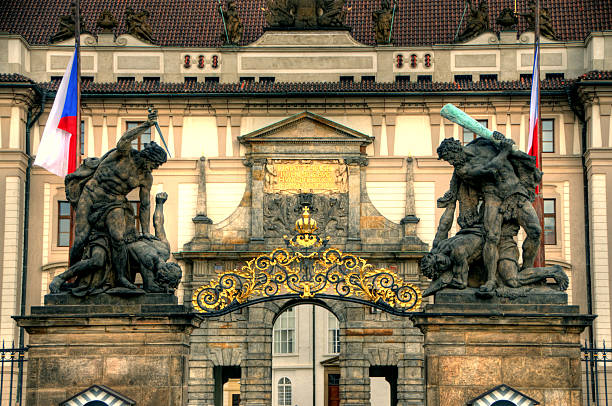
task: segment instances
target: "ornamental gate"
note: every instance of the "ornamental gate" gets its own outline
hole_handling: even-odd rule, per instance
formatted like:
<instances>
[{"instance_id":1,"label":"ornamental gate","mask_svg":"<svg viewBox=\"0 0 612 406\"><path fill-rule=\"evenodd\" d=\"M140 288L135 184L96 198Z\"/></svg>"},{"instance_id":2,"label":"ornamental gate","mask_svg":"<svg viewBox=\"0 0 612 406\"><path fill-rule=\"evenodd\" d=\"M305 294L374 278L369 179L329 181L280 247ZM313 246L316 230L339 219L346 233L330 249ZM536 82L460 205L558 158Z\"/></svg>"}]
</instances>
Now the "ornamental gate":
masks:
<instances>
[{"instance_id":1,"label":"ornamental gate","mask_svg":"<svg viewBox=\"0 0 612 406\"><path fill-rule=\"evenodd\" d=\"M278 382L272 382L273 324L285 310L301 304L315 304L329 310L339 320L340 352L320 363L326 370L325 383L312 379L321 395L328 386L338 384L340 405L370 405L370 380L374 379L392 381L393 405L422 405L424 400L423 336L406 316L419 309L421 302L418 262L428 247L417 237L412 167L412 160L399 160L391 170L398 172L398 182L405 195L405 215L400 224L387 220L371 203L366 186L367 148L373 138L309 112L305 112L238 138L245 147L245 192L236 210L226 219L215 225L206 214L206 180L208 174L221 171L214 163L201 158L195 236L176 257L185 262L185 298L206 320L191 335L190 377L188 386L190 405L221 405L221 384L228 380L239 383L240 406L270 406L279 404L274 395ZM328 405L335 392L334 388L325 398L322 394L315 406Z\"/></svg>"}]
</instances>

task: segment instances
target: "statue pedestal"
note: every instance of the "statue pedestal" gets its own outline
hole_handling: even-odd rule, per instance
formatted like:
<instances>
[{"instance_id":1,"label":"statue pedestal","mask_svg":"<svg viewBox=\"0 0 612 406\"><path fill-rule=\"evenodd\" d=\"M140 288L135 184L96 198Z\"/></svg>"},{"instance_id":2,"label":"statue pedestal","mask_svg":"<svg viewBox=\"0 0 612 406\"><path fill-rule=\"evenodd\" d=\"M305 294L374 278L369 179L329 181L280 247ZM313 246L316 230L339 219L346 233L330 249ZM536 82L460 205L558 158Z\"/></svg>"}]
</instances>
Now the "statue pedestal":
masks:
<instances>
[{"instance_id":1,"label":"statue pedestal","mask_svg":"<svg viewBox=\"0 0 612 406\"><path fill-rule=\"evenodd\" d=\"M189 348L189 335L192 329L199 325L200 319L186 311L185 307L177 305L176 297L169 294L151 294L125 298L102 294L88 299L75 298L68 295L48 295L45 299L46 306L32 308L31 315L16 318L19 325L25 328L29 335L26 404L30 406L44 406L60 404L94 385L102 385L121 395L133 400L140 406L153 406L164 405L181 406L186 403L187 385L187 367Z\"/></svg>"},{"instance_id":2,"label":"statue pedestal","mask_svg":"<svg viewBox=\"0 0 612 406\"><path fill-rule=\"evenodd\" d=\"M424 312L413 317L414 324L423 332L427 382L427 406L451 406L464 405L468 402L503 384L539 402L543 406L581 406L580 334L592 321L594 316L580 314L577 306L550 304L504 304L466 303L458 300L453 303L427 305ZM445 291L438 294L443 299L451 299L452 293Z\"/></svg>"}]
</instances>

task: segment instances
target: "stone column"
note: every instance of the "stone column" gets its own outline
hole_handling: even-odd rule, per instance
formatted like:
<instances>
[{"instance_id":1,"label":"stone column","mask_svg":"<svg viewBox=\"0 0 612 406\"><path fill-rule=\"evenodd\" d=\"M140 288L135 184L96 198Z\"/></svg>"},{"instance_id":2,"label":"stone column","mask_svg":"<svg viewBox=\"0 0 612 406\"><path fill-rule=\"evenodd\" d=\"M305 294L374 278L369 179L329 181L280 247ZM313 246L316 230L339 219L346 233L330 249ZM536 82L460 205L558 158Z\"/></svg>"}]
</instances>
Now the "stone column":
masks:
<instances>
[{"instance_id":1,"label":"stone column","mask_svg":"<svg viewBox=\"0 0 612 406\"><path fill-rule=\"evenodd\" d=\"M264 166L266 163L266 159L251 159L246 162L247 166L251 166L251 235L250 240L252 244L264 244L263 214L264 186Z\"/></svg>"},{"instance_id":2,"label":"stone column","mask_svg":"<svg viewBox=\"0 0 612 406\"><path fill-rule=\"evenodd\" d=\"M272 406L272 338L273 318L274 314L264 307L264 305L256 305L249 307L248 326L246 344L246 353L242 363L241 394L241 405L248 406Z\"/></svg>"},{"instance_id":3,"label":"stone column","mask_svg":"<svg viewBox=\"0 0 612 406\"><path fill-rule=\"evenodd\" d=\"M362 167L367 166L367 158L363 157L355 157L353 158L346 158L344 163L348 165L348 184L349 202L348 225L348 235L346 249L349 251L355 251L361 249L361 229L360 225L361 215L361 189L366 187L364 183L362 186Z\"/></svg>"},{"instance_id":4,"label":"stone column","mask_svg":"<svg viewBox=\"0 0 612 406\"><path fill-rule=\"evenodd\" d=\"M205 169L206 165L206 159L203 155L198 162L199 173L198 182L198 192L196 206L196 215L192 220L195 225L195 236L189 243L189 250L203 250L209 248L210 244L209 235L209 229L213 222L207 215L206 192L206 173Z\"/></svg>"},{"instance_id":5,"label":"stone column","mask_svg":"<svg viewBox=\"0 0 612 406\"><path fill-rule=\"evenodd\" d=\"M424 348L427 367L427 406L454 406L461 405L503 384L532 397L543 405L580 406L582 389L580 357L581 340L580 335L595 317L579 314L578 306L547 304L529 304L530 297L522 298L523 304L484 303L476 301L463 301L457 297L463 294L444 291L436 294L436 305L426 305L425 312L413 315L414 324L424 333Z\"/></svg>"},{"instance_id":6,"label":"stone column","mask_svg":"<svg viewBox=\"0 0 612 406\"><path fill-rule=\"evenodd\" d=\"M394 156L395 139L396 119L396 114L388 114L385 116L386 128L387 137L388 155L390 156Z\"/></svg>"},{"instance_id":7,"label":"stone column","mask_svg":"<svg viewBox=\"0 0 612 406\"><path fill-rule=\"evenodd\" d=\"M403 227L404 235L403 239L407 242L411 239L417 238L417 225L420 220L415 214L416 209L415 207L414 184L414 175L413 166L414 162L413 158L409 157L406 160L407 167L406 172L406 192L405 217L400 222Z\"/></svg>"},{"instance_id":8,"label":"stone column","mask_svg":"<svg viewBox=\"0 0 612 406\"><path fill-rule=\"evenodd\" d=\"M340 330L342 347L339 358L340 370L340 406L370 406L370 390L369 363L366 357L364 346L363 328L363 314L364 310L362 306L347 305L347 321L342 325Z\"/></svg>"}]
</instances>

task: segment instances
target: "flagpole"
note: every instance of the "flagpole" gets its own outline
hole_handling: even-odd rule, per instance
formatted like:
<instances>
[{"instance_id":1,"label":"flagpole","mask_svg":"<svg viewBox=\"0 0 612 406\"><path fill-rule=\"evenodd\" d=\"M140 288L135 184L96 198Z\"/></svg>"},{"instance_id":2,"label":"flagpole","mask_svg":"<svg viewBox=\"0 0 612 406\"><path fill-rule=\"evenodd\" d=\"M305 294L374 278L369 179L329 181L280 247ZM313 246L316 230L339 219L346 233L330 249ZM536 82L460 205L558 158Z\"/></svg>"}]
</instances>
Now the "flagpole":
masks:
<instances>
[{"instance_id":1,"label":"flagpole","mask_svg":"<svg viewBox=\"0 0 612 406\"><path fill-rule=\"evenodd\" d=\"M76 141L75 168L79 167L81 163L81 75L80 52L80 33L81 29L80 24L80 0L75 0L75 56L77 60L77 106ZM76 214L74 207L71 204L70 217L70 227L69 250L72 249L75 234Z\"/></svg>"},{"instance_id":2,"label":"flagpole","mask_svg":"<svg viewBox=\"0 0 612 406\"><path fill-rule=\"evenodd\" d=\"M538 169L542 170L542 130L540 106L541 85L540 78L540 0L535 0L534 52L534 57L536 61L536 77L538 89L537 106L537 123L538 143L536 160ZM534 207L538 215L541 229L540 244L534 265L536 267L545 267L544 223L543 184L542 180L538 183L536 198L534 202Z\"/></svg>"}]
</instances>

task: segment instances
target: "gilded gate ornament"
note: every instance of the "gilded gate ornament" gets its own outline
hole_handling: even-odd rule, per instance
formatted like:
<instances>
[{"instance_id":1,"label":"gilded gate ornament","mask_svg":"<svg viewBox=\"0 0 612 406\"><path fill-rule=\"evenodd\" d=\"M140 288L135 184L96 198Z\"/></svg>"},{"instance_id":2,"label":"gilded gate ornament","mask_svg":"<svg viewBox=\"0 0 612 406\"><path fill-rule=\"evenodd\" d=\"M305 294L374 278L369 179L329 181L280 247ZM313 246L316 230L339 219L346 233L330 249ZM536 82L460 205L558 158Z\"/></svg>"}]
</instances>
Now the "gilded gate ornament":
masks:
<instances>
[{"instance_id":1,"label":"gilded gate ornament","mask_svg":"<svg viewBox=\"0 0 612 406\"><path fill-rule=\"evenodd\" d=\"M297 298L305 299L318 298L340 299L369 305L386 311L393 314L403 315L419 310L422 298L420 289L416 286L406 282L396 273L387 269L376 269L364 259L333 248L326 248L330 237L322 238L316 234L318 228L317 223L311 216L310 210L307 205L295 226L296 234L292 237L284 236L286 248L278 248L267 254L263 254L250 260L242 268L221 272L218 277L195 291L192 298L194 310L209 316L219 316L249 305L274 299Z\"/></svg>"}]
</instances>

